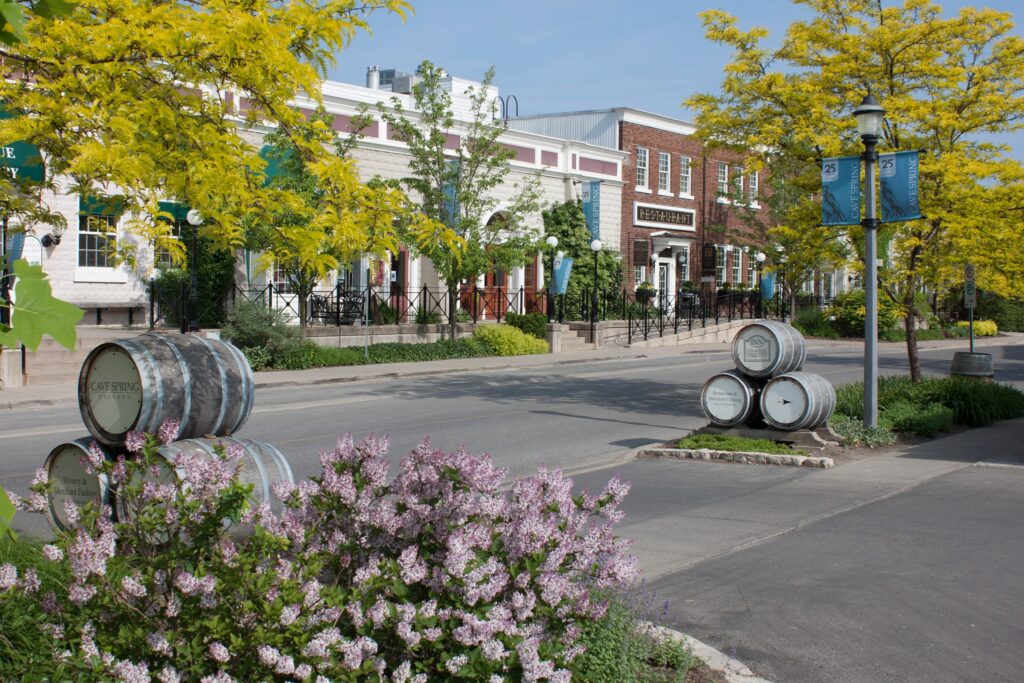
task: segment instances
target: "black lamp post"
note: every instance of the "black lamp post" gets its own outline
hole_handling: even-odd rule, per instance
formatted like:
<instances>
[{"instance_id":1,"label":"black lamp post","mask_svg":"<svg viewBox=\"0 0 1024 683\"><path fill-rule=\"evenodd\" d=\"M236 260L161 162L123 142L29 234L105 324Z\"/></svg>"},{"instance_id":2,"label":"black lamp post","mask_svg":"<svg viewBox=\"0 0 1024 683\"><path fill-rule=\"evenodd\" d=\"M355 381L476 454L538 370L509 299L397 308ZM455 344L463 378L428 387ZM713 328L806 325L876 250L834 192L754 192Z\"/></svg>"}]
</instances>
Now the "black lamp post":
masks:
<instances>
[{"instance_id":1,"label":"black lamp post","mask_svg":"<svg viewBox=\"0 0 1024 683\"><path fill-rule=\"evenodd\" d=\"M556 236L552 235L547 237L545 241L549 248L550 274L547 285L546 305L548 322L553 324L555 315L555 303L554 298L555 294L554 279L554 272L555 250L559 242Z\"/></svg>"},{"instance_id":2,"label":"black lamp post","mask_svg":"<svg viewBox=\"0 0 1024 683\"><path fill-rule=\"evenodd\" d=\"M198 303L199 299L197 266L198 248L198 230L203 221L202 214L198 210L192 209L186 213L186 219L192 228L190 238L189 268L190 272L190 288L188 298L188 319L187 332L196 332L200 330L198 311Z\"/></svg>"},{"instance_id":3,"label":"black lamp post","mask_svg":"<svg viewBox=\"0 0 1024 683\"><path fill-rule=\"evenodd\" d=\"M879 222L875 215L875 175L878 156L876 149L883 127L885 111L869 91L853 114L865 149L861 157L865 164L865 216L862 222L865 234L865 328L864 397L864 427L876 427L878 423L878 389L877 385L878 369L877 342L877 282L876 241Z\"/></svg>"},{"instance_id":4,"label":"black lamp post","mask_svg":"<svg viewBox=\"0 0 1024 683\"><path fill-rule=\"evenodd\" d=\"M599 239L595 239L590 242L590 247L594 255L594 279L592 297L592 304L590 332L590 338L592 343L596 344L595 329L598 318L598 263L599 253L602 248L602 243Z\"/></svg>"}]
</instances>

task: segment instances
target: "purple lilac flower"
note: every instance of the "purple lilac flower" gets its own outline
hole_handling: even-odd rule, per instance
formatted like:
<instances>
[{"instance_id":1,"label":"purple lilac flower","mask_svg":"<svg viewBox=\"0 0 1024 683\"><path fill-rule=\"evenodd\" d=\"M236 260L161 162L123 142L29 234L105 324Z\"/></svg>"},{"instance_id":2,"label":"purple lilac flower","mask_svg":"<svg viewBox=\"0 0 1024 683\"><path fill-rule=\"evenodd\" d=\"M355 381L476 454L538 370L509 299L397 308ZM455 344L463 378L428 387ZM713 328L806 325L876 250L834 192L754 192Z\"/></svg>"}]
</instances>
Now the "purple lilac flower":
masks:
<instances>
[{"instance_id":1,"label":"purple lilac flower","mask_svg":"<svg viewBox=\"0 0 1024 683\"><path fill-rule=\"evenodd\" d=\"M180 429L180 419L171 418L165 420L160 426L158 430L158 436L161 442L165 444L171 443L176 440Z\"/></svg>"},{"instance_id":2,"label":"purple lilac flower","mask_svg":"<svg viewBox=\"0 0 1024 683\"><path fill-rule=\"evenodd\" d=\"M13 564L5 563L0 566L0 590L6 591L13 587L17 584L18 574L16 567Z\"/></svg>"},{"instance_id":3,"label":"purple lilac flower","mask_svg":"<svg viewBox=\"0 0 1024 683\"><path fill-rule=\"evenodd\" d=\"M215 661L221 663L225 663L230 660L231 656L228 648L218 641L213 641L208 647L208 655Z\"/></svg>"},{"instance_id":4,"label":"purple lilac flower","mask_svg":"<svg viewBox=\"0 0 1024 683\"><path fill-rule=\"evenodd\" d=\"M138 453L142 451L146 441L146 435L142 432L134 431L130 431L126 434L125 441L125 446L128 451L134 453Z\"/></svg>"}]
</instances>

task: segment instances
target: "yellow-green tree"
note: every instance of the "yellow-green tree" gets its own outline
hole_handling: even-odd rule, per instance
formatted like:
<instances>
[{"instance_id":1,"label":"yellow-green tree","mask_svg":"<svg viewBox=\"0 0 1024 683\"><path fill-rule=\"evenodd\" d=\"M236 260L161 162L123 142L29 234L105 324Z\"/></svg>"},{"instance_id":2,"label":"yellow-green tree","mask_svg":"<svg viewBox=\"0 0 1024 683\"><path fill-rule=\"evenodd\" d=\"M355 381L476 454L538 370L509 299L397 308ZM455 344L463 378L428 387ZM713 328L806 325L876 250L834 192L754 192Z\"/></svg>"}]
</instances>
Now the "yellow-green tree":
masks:
<instances>
[{"instance_id":1,"label":"yellow-green tree","mask_svg":"<svg viewBox=\"0 0 1024 683\"><path fill-rule=\"evenodd\" d=\"M0 142L23 139L42 148L51 176L71 179L66 189L91 194L121 194L131 228L165 248L171 242L166 224L156 220L159 199L169 199L199 210L204 219L202 233L220 247L239 246L244 242L243 217L269 213L283 202L302 202L264 184L264 162L238 130L276 128L289 137L323 193L322 208L307 226L318 233L328 229L355 250L381 254L396 238L388 197L360 182L353 163L335 157L328 130L313 136L299 134L303 115L288 104L300 95L319 100L325 70L378 10L404 15L411 9L405 0L328 0L279 3L271 0L202 0L187 3L144 0L81 0L63 17L26 16L23 41L0 47L8 79L0 85L0 99L21 116L0 121Z\"/></svg>"},{"instance_id":2,"label":"yellow-green tree","mask_svg":"<svg viewBox=\"0 0 1024 683\"><path fill-rule=\"evenodd\" d=\"M883 225L879 243L890 245L890 257L880 272L881 290L903 306L911 373L916 381L921 375L913 323L921 316L914 296L924 287L941 290L959 282L964 262L976 263L979 286L1005 296L1017 296L1024 279L1024 168L987 136L1019 129L1024 121L1024 40L1012 34L1014 24L1009 13L967 7L948 18L929 0L907 0L896 6L873 0L796 0L813 11L813 18L791 24L778 47L766 47L767 29L740 30L736 18L718 10L702 13L707 39L734 49L719 93L695 95L687 103L696 110L699 132L708 140L760 151L764 164L785 169L774 181L791 189L776 199L774 208L782 219L781 235L798 243L845 238L855 250L863 246L863 230L818 227L821 157L858 154L861 150L851 112L870 88L885 108L888 119L879 151L926 149L920 164L920 201L925 220Z\"/></svg>"}]
</instances>

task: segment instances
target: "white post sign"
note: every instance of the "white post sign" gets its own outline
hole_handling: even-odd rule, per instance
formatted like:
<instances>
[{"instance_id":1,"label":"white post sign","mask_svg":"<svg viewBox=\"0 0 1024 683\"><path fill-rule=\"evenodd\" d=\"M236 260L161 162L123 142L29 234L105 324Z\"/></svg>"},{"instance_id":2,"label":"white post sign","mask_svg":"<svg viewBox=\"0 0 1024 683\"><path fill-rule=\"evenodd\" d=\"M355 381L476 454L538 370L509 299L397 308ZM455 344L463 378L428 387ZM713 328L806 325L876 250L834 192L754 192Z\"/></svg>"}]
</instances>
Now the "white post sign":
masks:
<instances>
[{"instance_id":1,"label":"white post sign","mask_svg":"<svg viewBox=\"0 0 1024 683\"><path fill-rule=\"evenodd\" d=\"M964 278L965 282L964 289L964 303L966 308L973 309L976 307L976 299L975 268L974 264L966 264L964 270Z\"/></svg>"}]
</instances>

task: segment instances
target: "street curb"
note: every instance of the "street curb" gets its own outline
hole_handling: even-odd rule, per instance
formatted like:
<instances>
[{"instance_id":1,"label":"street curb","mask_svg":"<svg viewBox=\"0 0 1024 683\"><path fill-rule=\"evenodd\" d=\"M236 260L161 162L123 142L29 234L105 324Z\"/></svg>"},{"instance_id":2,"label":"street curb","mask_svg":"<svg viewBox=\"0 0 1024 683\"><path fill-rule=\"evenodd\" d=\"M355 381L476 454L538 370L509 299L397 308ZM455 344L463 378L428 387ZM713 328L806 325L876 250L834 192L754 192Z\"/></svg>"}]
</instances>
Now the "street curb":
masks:
<instances>
[{"instance_id":1,"label":"street curb","mask_svg":"<svg viewBox=\"0 0 1024 683\"><path fill-rule=\"evenodd\" d=\"M711 669L722 674L729 683L773 683L769 680L757 676L743 663L692 637L667 627L646 623L642 625L650 632L680 642L696 657L702 661Z\"/></svg>"},{"instance_id":2,"label":"street curb","mask_svg":"<svg viewBox=\"0 0 1024 683\"><path fill-rule=\"evenodd\" d=\"M649 448L639 450L636 457L651 458L667 458L701 460L707 461L718 460L743 464L774 465L824 469L834 467L834 461L831 457L819 456L807 456L783 454L770 454L754 452L743 452L721 451L706 449L692 449Z\"/></svg>"}]
</instances>

